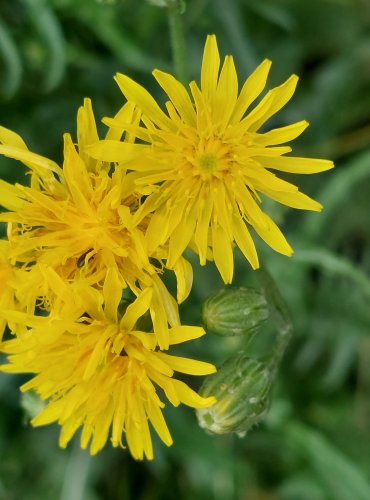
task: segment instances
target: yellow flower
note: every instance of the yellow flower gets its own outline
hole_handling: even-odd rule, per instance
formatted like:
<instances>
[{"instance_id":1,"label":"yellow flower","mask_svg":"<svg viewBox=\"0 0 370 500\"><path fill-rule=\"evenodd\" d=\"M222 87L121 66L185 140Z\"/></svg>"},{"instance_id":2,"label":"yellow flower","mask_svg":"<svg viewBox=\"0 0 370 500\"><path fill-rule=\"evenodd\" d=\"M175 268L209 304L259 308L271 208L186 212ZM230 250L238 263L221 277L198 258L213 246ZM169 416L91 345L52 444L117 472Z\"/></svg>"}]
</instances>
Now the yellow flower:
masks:
<instances>
[{"instance_id":1,"label":"yellow flower","mask_svg":"<svg viewBox=\"0 0 370 500\"><path fill-rule=\"evenodd\" d=\"M1 204L11 211L1 214L0 220L11 224L8 236L11 243L11 257L19 262L28 264L35 261L46 264L60 271L66 279L82 274L88 278L92 284L101 280L104 270L121 262L122 276L124 282L131 283L141 276L141 269L150 269L142 233L133 224L129 206L131 202L132 190L126 183L123 169L115 170L111 175L107 166L93 160L92 167L78 153L68 133L64 137L64 162L63 169L50 160L36 155L20 144L21 139L13 133L10 141L10 131L1 129L0 138L4 144L0 148L0 153L23 161L30 169L32 173L31 186L11 185L1 181L0 199ZM90 110L90 104L88 100L85 104L85 111ZM97 135L90 133L90 140L97 140Z\"/></svg>"},{"instance_id":2,"label":"yellow flower","mask_svg":"<svg viewBox=\"0 0 370 500\"><path fill-rule=\"evenodd\" d=\"M266 59L245 82L238 94L237 75L232 57L227 55L221 70L216 38L213 34L207 37L202 64L200 88L194 80L190 84L190 95L185 87L171 75L158 70L153 71L153 75L169 98L166 107L167 113L163 112L151 95L141 86L125 75L119 74L115 78L127 100L135 103L142 113L140 126L134 126L117 117L104 120L113 130L118 127L134 133L141 143L129 145L112 140L103 141L86 148L92 156L103 160L121 162L124 167L135 172L136 186L153 186L152 191L137 212L135 220L141 220L151 214L146 236L150 250L168 242L168 266L172 267L189 244L197 251L202 266L208 258L213 258L225 282L231 283L233 275L233 245L237 245L254 268L258 267L258 257L249 230L249 225L272 249L290 256L292 250L276 224L260 207L260 193L293 208L321 211L321 205L299 191L297 187L277 177L271 170L302 174L310 174L333 168L332 161L286 156L292 148L284 144L299 136L309 124L305 120L264 133L260 131L262 125L285 105L293 95L298 79L294 74L284 83L270 91L251 109L251 105L263 90L271 63Z\"/></svg>"},{"instance_id":3,"label":"yellow flower","mask_svg":"<svg viewBox=\"0 0 370 500\"><path fill-rule=\"evenodd\" d=\"M113 446L123 446L123 437L134 459L154 458L149 428L149 421L166 446L172 445L172 439L162 413L163 403L155 387L160 388L172 405L177 406L181 403L197 408L207 407L215 403L214 397L202 398L182 381L173 378L174 371L195 375L205 375L215 372L214 366L208 363L171 355L156 350L156 335L138 330L136 323L150 308L152 291L147 287L129 307L121 317L117 312L120 298L108 272L103 289L103 297L97 289L76 282L71 285L63 285L63 299L57 299L48 317L32 315L22 312L6 311L9 320L22 321L29 326L29 331L3 343L2 351L8 354L9 363L0 367L1 371L13 373L31 373L35 376L21 387L21 391L34 390L47 405L31 422L35 426L48 424L56 421L61 425L60 446L65 447L78 428L82 427L81 446L86 448L91 440L90 451L93 455L101 450L110 436ZM177 326L170 329L170 344L176 344L200 337L205 333L201 327Z\"/></svg>"},{"instance_id":4,"label":"yellow flower","mask_svg":"<svg viewBox=\"0 0 370 500\"><path fill-rule=\"evenodd\" d=\"M30 272L24 270L16 266L10 257L11 251L11 246L7 240L0 240L0 344L7 324L12 332L22 334L26 329L25 325L17 321L8 321L2 312L6 310L25 311L32 313L35 311L36 306L42 306L46 299L46 290L50 289L45 281L44 277L38 266L34 266Z\"/></svg>"},{"instance_id":5,"label":"yellow flower","mask_svg":"<svg viewBox=\"0 0 370 500\"><path fill-rule=\"evenodd\" d=\"M0 202L9 212L0 213L0 221L8 223L8 238L10 242L10 258L25 270L30 271L36 266L53 268L65 280L75 280L84 277L90 285L100 286L109 268L121 286L121 290L128 287L137 295L147 286L153 289L151 313L156 326L160 347L165 349L169 347L167 321L172 325L179 324L177 304L157 275L163 270L149 262L149 257L157 257L154 253L148 255L143 228L134 222L132 213L146 190L135 187L132 177L128 177L124 169L94 160L84 152L85 145L99 140L90 100L86 99L78 114L78 151L74 145L69 134L64 135L64 163L62 168L52 161L29 151L23 140L15 133L0 126L0 154L20 160L30 169L31 179L30 186L12 185L0 180ZM178 260L175 271L178 282L178 299L180 303L189 294L192 281L191 266L183 260ZM133 105L129 104L119 112L118 118L126 122L137 123L138 115ZM38 301L39 287L29 289L28 304ZM108 132L107 138L119 140L124 132L120 128ZM129 132L124 135L125 144L131 145L134 137ZM48 301L47 291L44 295Z\"/></svg>"},{"instance_id":6,"label":"yellow flower","mask_svg":"<svg viewBox=\"0 0 370 500\"><path fill-rule=\"evenodd\" d=\"M9 243L5 240L0 240L0 342L1 342L7 323L6 319L2 317L1 310L16 307L15 291L14 286L14 276L15 272L9 260Z\"/></svg>"}]
</instances>

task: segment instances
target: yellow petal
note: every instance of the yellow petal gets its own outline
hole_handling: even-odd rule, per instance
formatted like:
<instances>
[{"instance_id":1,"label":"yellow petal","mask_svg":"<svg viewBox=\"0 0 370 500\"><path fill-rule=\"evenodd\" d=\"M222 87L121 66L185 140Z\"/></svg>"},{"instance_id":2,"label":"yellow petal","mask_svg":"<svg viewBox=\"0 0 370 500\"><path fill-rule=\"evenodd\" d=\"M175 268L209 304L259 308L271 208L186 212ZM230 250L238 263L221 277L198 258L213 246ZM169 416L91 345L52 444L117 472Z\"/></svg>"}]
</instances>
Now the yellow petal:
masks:
<instances>
[{"instance_id":1,"label":"yellow petal","mask_svg":"<svg viewBox=\"0 0 370 500\"><path fill-rule=\"evenodd\" d=\"M200 408L209 407L217 401L214 397L210 397L204 398L199 395L194 391L187 386L184 382L177 380L173 380L174 387L176 391L177 395L181 402L182 402L188 406L195 408Z\"/></svg>"},{"instance_id":2,"label":"yellow petal","mask_svg":"<svg viewBox=\"0 0 370 500\"><path fill-rule=\"evenodd\" d=\"M162 304L169 324L172 326L176 326L180 324L180 320L179 316L178 305L174 298L169 292L167 288L157 274L152 277L153 283L153 294L158 302Z\"/></svg>"},{"instance_id":3,"label":"yellow petal","mask_svg":"<svg viewBox=\"0 0 370 500\"><path fill-rule=\"evenodd\" d=\"M166 242L168 237L168 233L170 228L169 224L169 219L168 210L165 204L161 205L152 215L145 234L145 237L147 244L149 254L153 254L158 247ZM174 225L171 228L173 230Z\"/></svg>"},{"instance_id":4,"label":"yellow petal","mask_svg":"<svg viewBox=\"0 0 370 500\"><path fill-rule=\"evenodd\" d=\"M193 99L195 104L197 119L197 124L196 128L205 132L205 133L211 131L213 128L212 118L211 114L212 108L207 101L206 94L202 93L195 81L191 81L189 85Z\"/></svg>"},{"instance_id":5,"label":"yellow petal","mask_svg":"<svg viewBox=\"0 0 370 500\"><path fill-rule=\"evenodd\" d=\"M127 100L135 103L149 118L152 121L161 128L169 130L173 130L174 126L170 119L165 115L156 102L146 89L125 75L121 74L116 74L115 79Z\"/></svg>"},{"instance_id":6,"label":"yellow petal","mask_svg":"<svg viewBox=\"0 0 370 500\"><path fill-rule=\"evenodd\" d=\"M173 373L173 369L168 364L166 359L162 359L161 356L162 353L156 351L156 352L147 351L142 350L143 358L156 372L163 375L168 377L172 377Z\"/></svg>"},{"instance_id":7,"label":"yellow petal","mask_svg":"<svg viewBox=\"0 0 370 500\"><path fill-rule=\"evenodd\" d=\"M199 196L198 207L198 212L197 223L195 232L194 237L195 244L197 248L199 254L200 264L205 266L207 257L208 243L209 229L211 217L213 209L213 199L210 195L209 190L204 186L203 186Z\"/></svg>"},{"instance_id":8,"label":"yellow petal","mask_svg":"<svg viewBox=\"0 0 370 500\"><path fill-rule=\"evenodd\" d=\"M61 407L61 401L57 401L55 402L51 402L44 408L40 414L33 418L31 422L34 427L48 424L53 422L59 419Z\"/></svg>"},{"instance_id":9,"label":"yellow petal","mask_svg":"<svg viewBox=\"0 0 370 500\"><path fill-rule=\"evenodd\" d=\"M226 191L224 182L218 182L214 183L214 187L211 191L211 195L213 199L213 220L220 224L229 239L232 240L232 229L231 224L232 206L231 201L233 198L229 199L229 191Z\"/></svg>"},{"instance_id":10,"label":"yellow petal","mask_svg":"<svg viewBox=\"0 0 370 500\"><path fill-rule=\"evenodd\" d=\"M95 432L94 432L90 450L91 455L95 455L103 448L107 441L109 436L109 431L113 416L113 405L111 404L102 412L101 412L95 422Z\"/></svg>"},{"instance_id":11,"label":"yellow petal","mask_svg":"<svg viewBox=\"0 0 370 500\"><path fill-rule=\"evenodd\" d=\"M268 147L256 147L252 146L246 150L244 156L242 150L238 156L238 161L242 162L244 160L248 161L248 158L263 157L271 157L275 158L287 153L289 153L293 150L290 146Z\"/></svg>"},{"instance_id":12,"label":"yellow petal","mask_svg":"<svg viewBox=\"0 0 370 500\"><path fill-rule=\"evenodd\" d=\"M69 289L67 284L60 276L55 270L49 267L40 266L39 268L42 276L48 284L50 288L57 296L62 298L67 304L71 299L71 290Z\"/></svg>"},{"instance_id":13,"label":"yellow petal","mask_svg":"<svg viewBox=\"0 0 370 500\"><path fill-rule=\"evenodd\" d=\"M16 211L22 208L25 202L22 198L21 192L16 185L14 186L1 179L0 180L0 204L8 210Z\"/></svg>"},{"instance_id":14,"label":"yellow petal","mask_svg":"<svg viewBox=\"0 0 370 500\"><path fill-rule=\"evenodd\" d=\"M260 191L264 192L265 189L273 191L290 192L294 192L298 190L297 186L294 185L278 177L272 172L271 172L265 168L261 168L261 164L253 161L253 165L250 161L248 170L246 169L247 178L250 180L250 184L256 191Z\"/></svg>"},{"instance_id":15,"label":"yellow petal","mask_svg":"<svg viewBox=\"0 0 370 500\"><path fill-rule=\"evenodd\" d=\"M213 222L211 226L212 236L212 247L214 260L217 267L225 283L228 284L232 282L234 266L232 243L226 232L222 226L217 223Z\"/></svg>"},{"instance_id":16,"label":"yellow petal","mask_svg":"<svg viewBox=\"0 0 370 500\"><path fill-rule=\"evenodd\" d=\"M35 171L45 175L48 171L58 173L62 178L63 174L62 169L54 162L42 156L24 149L17 147L2 145L0 145L0 154L20 161L30 168L35 170Z\"/></svg>"},{"instance_id":17,"label":"yellow petal","mask_svg":"<svg viewBox=\"0 0 370 500\"><path fill-rule=\"evenodd\" d=\"M143 316L149 308L152 300L152 294L153 296L152 288L149 287L144 289L134 302L128 306L124 315L121 320L121 328L131 331L134 327L139 317Z\"/></svg>"},{"instance_id":18,"label":"yellow petal","mask_svg":"<svg viewBox=\"0 0 370 500\"><path fill-rule=\"evenodd\" d=\"M184 217L183 223L176 228L172 233L169 245L169 250L167 266L171 269L182 254L188 245L192 237L193 237L197 219L197 204L194 199L190 199ZM197 192L193 194L196 196Z\"/></svg>"},{"instance_id":19,"label":"yellow petal","mask_svg":"<svg viewBox=\"0 0 370 500\"><path fill-rule=\"evenodd\" d=\"M182 357L170 355L162 352L156 352L157 356L175 371L188 374L195 375L206 375L217 372L215 366L209 363L205 362Z\"/></svg>"},{"instance_id":20,"label":"yellow petal","mask_svg":"<svg viewBox=\"0 0 370 500\"><path fill-rule=\"evenodd\" d=\"M193 105L189 97L189 95L184 86L170 74L164 72L159 70L154 70L152 74L171 100L181 118L190 126L194 126L196 122L196 118Z\"/></svg>"},{"instance_id":21,"label":"yellow petal","mask_svg":"<svg viewBox=\"0 0 370 500\"><path fill-rule=\"evenodd\" d=\"M201 327L180 325L174 327L170 329L170 344L173 345L181 343L198 338L202 336L207 332Z\"/></svg>"},{"instance_id":22,"label":"yellow petal","mask_svg":"<svg viewBox=\"0 0 370 500\"><path fill-rule=\"evenodd\" d=\"M148 460L153 460L153 450L148 423L147 417L145 411L144 406L142 402L135 398L132 402L132 417L128 419L129 422L132 418L135 430L134 434L136 437L136 431L140 432L140 438L134 445L140 447L140 459L143 458L141 454L144 452L145 455ZM129 438L129 431L127 435L128 440ZM133 444L131 440L131 447ZM129 440L128 445L130 446Z\"/></svg>"},{"instance_id":23,"label":"yellow petal","mask_svg":"<svg viewBox=\"0 0 370 500\"><path fill-rule=\"evenodd\" d=\"M131 454L137 460L143 460L144 449L141 422L137 419L136 423L133 418L129 418L126 424L126 437L128 446ZM135 417L136 417L136 413L132 412Z\"/></svg>"},{"instance_id":24,"label":"yellow petal","mask_svg":"<svg viewBox=\"0 0 370 500\"><path fill-rule=\"evenodd\" d=\"M80 425L81 425L79 420L72 418L70 418L68 422L63 422L63 427L62 427L59 439L59 446L62 448L66 448L66 447L68 443L72 438Z\"/></svg>"},{"instance_id":25,"label":"yellow petal","mask_svg":"<svg viewBox=\"0 0 370 500\"><path fill-rule=\"evenodd\" d=\"M160 408L154 403L150 400L148 400L147 405L147 410L148 416L155 430L161 439L167 446L172 446L173 442L172 438Z\"/></svg>"},{"instance_id":26,"label":"yellow petal","mask_svg":"<svg viewBox=\"0 0 370 500\"><path fill-rule=\"evenodd\" d=\"M117 396L115 412L112 419L112 442L113 446L117 446L121 443L122 435L124 428L126 416L127 408L127 401L126 394L127 390L126 386L122 383L120 389L116 392Z\"/></svg>"},{"instance_id":27,"label":"yellow petal","mask_svg":"<svg viewBox=\"0 0 370 500\"><path fill-rule=\"evenodd\" d=\"M152 298L150 305L150 313L153 325L153 329L158 341L159 348L166 350L169 346L168 320L166 308L168 305L167 303L166 306L161 298L161 294L156 292L157 293L153 293Z\"/></svg>"},{"instance_id":28,"label":"yellow petal","mask_svg":"<svg viewBox=\"0 0 370 500\"><path fill-rule=\"evenodd\" d=\"M108 268L107 271L106 276L103 287L104 305L104 311L107 318L114 323L117 322L117 312L118 308L122 295L122 291L123 287L118 272L115 268Z\"/></svg>"},{"instance_id":29,"label":"yellow petal","mask_svg":"<svg viewBox=\"0 0 370 500\"><path fill-rule=\"evenodd\" d=\"M193 270L191 265L189 261L182 257L180 257L177 261L173 268L174 272L176 276L177 288L177 300L179 304L183 302L189 295L192 287L193 279Z\"/></svg>"},{"instance_id":30,"label":"yellow petal","mask_svg":"<svg viewBox=\"0 0 370 500\"><path fill-rule=\"evenodd\" d=\"M264 145L269 146L289 142L300 136L303 132L309 125L308 121L303 120L292 124L271 130L268 132L256 135L256 143L259 145Z\"/></svg>"},{"instance_id":31,"label":"yellow petal","mask_svg":"<svg viewBox=\"0 0 370 500\"><path fill-rule=\"evenodd\" d=\"M323 207L321 204L304 194L299 191L291 192L282 192L270 190L260 190L266 193L270 198L292 208L308 210L317 211L321 211Z\"/></svg>"},{"instance_id":32,"label":"yellow petal","mask_svg":"<svg viewBox=\"0 0 370 500\"><path fill-rule=\"evenodd\" d=\"M294 252L277 226L268 215L262 213L265 220L265 224L261 226L254 224L253 226L258 235L272 248L276 251L280 253L289 256Z\"/></svg>"},{"instance_id":33,"label":"yellow petal","mask_svg":"<svg viewBox=\"0 0 370 500\"><path fill-rule=\"evenodd\" d=\"M12 146L16 147L17 148L28 150L27 146L23 140L19 135L7 128L0 126L0 142L5 145Z\"/></svg>"},{"instance_id":34,"label":"yellow petal","mask_svg":"<svg viewBox=\"0 0 370 500\"><path fill-rule=\"evenodd\" d=\"M101 121L107 125L111 127L108 131L106 135L106 140L115 140L119 141L126 130L125 124L138 128L141 113L139 112L134 103L130 102L126 102L122 107L116 114L113 119L105 118ZM135 139L135 134L128 133L125 138L125 142L133 143Z\"/></svg>"},{"instance_id":35,"label":"yellow petal","mask_svg":"<svg viewBox=\"0 0 370 500\"><path fill-rule=\"evenodd\" d=\"M115 140L102 140L97 143L85 147L85 149L89 155L99 160L109 162L129 162L138 158L141 158L147 154L149 146L145 145L114 141Z\"/></svg>"},{"instance_id":36,"label":"yellow petal","mask_svg":"<svg viewBox=\"0 0 370 500\"><path fill-rule=\"evenodd\" d=\"M88 381L95 373L99 366L103 362L105 355L105 346L107 341L115 332L115 325L111 325L105 329L101 334L98 341L96 343L93 350L90 354L83 375L83 380Z\"/></svg>"},{"instance_id":37,"label":"yellow petal","mask_svg":"<svg viewBox=\"0 0 370 500\"><path fill-rule=\"evenodd\" d=\"M261 157L255 158L257 160L263 165L268 168L285 172L300 174L310 174L322 172L334 168L334 164L331 160L308 158L282 156L274 158L276 157L270 159Z\"/></svg>"},{"instance_id":38,"label":"yellow petal","mask_svg":"<svg viewBox=\"0 0 370 500\"><path fill-rule=\"evenodd\" d=\"M269 71L272 64L270 60L265 59L254 71L245 82L243 86L236 104L230 122L235 123L239 122L252 102L258 97L265 87Z\"/></svg>"},{"instance_id":39,"label":"yellow petal","mask_svg":"<svg viewBox=\"0 0 370 500\"><path fill-rule=\"evenodd\" d=\"M234 187L233 185L235 200L237 203L244 218L244 215L252 225L256 224L261 227L267 226L266 217L265 219L264 214L257 203L256 200L249 190L244 184L237 182Z\"/></svg>"},{"instance_id":40,"label":"yellow petal","mask_svg":"<svg viewBox=\"0 0 370 500\"><path fill-rule=\"evenodd\" d=\"M201 89L204 94L208 100L212 103L216 91L220 64L220 60L216 37L215 35L208 35L206 40L203 57L201 72Z\"/></svg>"},{"instance_id":41,"label":"yellow petal","mask_svg":"<svg viewBox=\"0 0 370 500\"><path fill-rule=\"evenodd\" d=\"M264 123L273 115L279 111L291 98L295 90L299 78L295 75L293 75L281 85L269 91L256 107L247 116L241 123L244 127L248 127L247 130L251 132L256 132L261 126Z\"/></svg>"},{"instance_id":42,"label":"yellow petal","mask_svg":"<svg viewBox=\"0 0 370 500\"><path fill-rule=\"evenodd\" d=\"M161 387L165 394L167 398L173 406L179 406L180 402L174 386L174 380L156 371L152 370L147 370L148 374L153 381Z\"/></svg>"},{"instance_id":43,"label":"yellow petal","mask_svg":"<svg viewBox=\"0 0 370 500\"><path fill-rule=\"evenodd\" d=\"M154 350L157 346L157 342L154 334L141 331L137 331L133 330L131 332L130 330L130 335L140 340L140 341L146 349L150 350Z\"/></svg>"},{"instance_id":44,"label":"yellow petal","mask_svg":"<svg viewBox=\"0 0 370 500\"><path fill-rule=\"evenodd\" d=\"M257 252L252 238L245 223L242 219L240 215L236 213L233 217L233 233L236 243L238 247L249 262L254 270L259 267L259 262Z\"/></svg>"},{"instance_id":45,"label":"yellow petal","mask_svg":"<svg viewBox=\"0 0 370 500\"><path fill-rule=\"evenodd\" d=\"M221 130L225 129L233 112L237 100L238 90L238 80L233 58L232 56L226 56L225 61L222 67L215 97L215 102L212 111L214 121L217 125L220 121L222 123Z\"/></svg>"},{"instance_id":46,"label":"yellow petal","mask_svg":"<svg viewBox=\"0 0 370 500\"><path fill-rule=\"evenodd\" d=\"M92 106L91 100L85 97L83 106L79 108L77 116L77 130L78 148L79 154L89 170L93 170L96 165L96 161L92 160L86 153L84 149L86 145L96 143L99 139L97 131L95 119L93 111Z\"/></svg>"},{"instance_id":47,"label":"yellow petal","mask_svg":"<svg viewBox=\"0 0 370 500\"><path fill-rule=\"evenodd\" d=\"M69 134L64 134L64 154L63 175L70 192L78 209L84 209L90 212L91 208L89 200L93 194L93 190L86 166L77 152Z\"/></svg>"}]
</instances>

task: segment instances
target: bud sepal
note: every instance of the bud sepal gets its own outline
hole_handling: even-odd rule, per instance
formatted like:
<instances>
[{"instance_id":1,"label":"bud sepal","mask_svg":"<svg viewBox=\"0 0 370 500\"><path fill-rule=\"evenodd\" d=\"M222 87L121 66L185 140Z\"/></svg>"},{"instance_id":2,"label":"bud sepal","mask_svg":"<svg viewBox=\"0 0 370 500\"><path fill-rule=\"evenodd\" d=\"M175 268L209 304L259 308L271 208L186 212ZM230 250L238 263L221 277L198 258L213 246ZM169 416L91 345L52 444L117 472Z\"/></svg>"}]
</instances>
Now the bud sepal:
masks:
<instances>
[{"instance_id":1,"label":"bud sepal","mask_svg":"<svg viewBox=\"0 0 370 500\"><path fill-rule=\"evenodd\" d=\"M216 374L207 377L201 386L200 393L204 398L212 394L218 401L210 408L203 408L196 411L199 425L210 433L219 434L235 433L242 435L261 420L269 407L274 376L271 370L269 360L261 360L249 357L243 353L239 353L226 361L220 368Z\"/></svg>"},{"instance_id":2,"label":"bud sepal","mask_svg":"<svg viewBox=\"0 0 370 500\"><path fill-rule=\"evenodd\" d=\"M202 307L202 318L206 328L221 336L232 336L243 335L252 338L260 326L269 318L270 312L269 305L263 292L254 288L244 287L232 288L230 287L219 291L207 298Z\"/></svg>"}]
</instances>

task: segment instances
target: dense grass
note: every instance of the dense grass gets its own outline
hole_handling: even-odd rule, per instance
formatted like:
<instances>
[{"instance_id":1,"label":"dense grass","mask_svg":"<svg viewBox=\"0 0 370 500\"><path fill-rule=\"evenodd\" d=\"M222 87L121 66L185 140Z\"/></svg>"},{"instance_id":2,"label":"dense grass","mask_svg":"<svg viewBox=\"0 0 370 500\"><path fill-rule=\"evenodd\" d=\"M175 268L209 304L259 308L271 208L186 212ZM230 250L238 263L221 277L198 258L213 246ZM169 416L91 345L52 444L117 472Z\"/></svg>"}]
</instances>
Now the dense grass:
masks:
<instances>
[{"instance_id":1,"label":"dense grass","mask_svg":"<svg viewBox=\"0 0 370 500\"><path fill-rule=\"evenodd\" d=\"M169 409L166 413L175 443L169 450L155 440L156 461L136 464L125 450L112 450L109 445L95 458L79 450L77 439L66 451L57 448L58 427L32 429L27 426L28 408L36 404L28 399L21 401L17 388L22 378L0 374L0 500L153 500L158 499L205 500L368 500L370 496L370 426L370 306L370 5L364 0L265 0L190 0L183 18L187 44L189 77L197 78L206 33L216 33L222 54L234 53L241 81L266 56L273 61L270 84L279 84L294 72L300 76L298 91L288 106L270 123L271 128L304 118L312 124L296 146L297 154L335 159L336 170L294 180L303 190L326 206L322 214L309 214L269 205L269 210L280 223L297 252L290 260L260 246L263 262L274 277L288 305L294 324L294 337L285 356L269 414L260 426L242 438L209 436L200 429L190 409ZM112 78L117 70L134 77L162 98L149 72L155 67L168 70L172 68L166 12L143 1L45 0L18 0L0 3L0 123L20 133L33 151L60 160L63 131L75 132L75 114L84 97L92 97L97 117L111 116L124 101ZM184 323L199 322L201 302L212 289L222 285L211 263L205 269L196 267L194 292L182 308ZM241 346L211 335L189 346L195 356L219 362ZM0 176L8 180L25 182L24 169L16 162L0 157ZM237 258L237 284L250 285L254 274Z\"/></svg>"}]
</instances>

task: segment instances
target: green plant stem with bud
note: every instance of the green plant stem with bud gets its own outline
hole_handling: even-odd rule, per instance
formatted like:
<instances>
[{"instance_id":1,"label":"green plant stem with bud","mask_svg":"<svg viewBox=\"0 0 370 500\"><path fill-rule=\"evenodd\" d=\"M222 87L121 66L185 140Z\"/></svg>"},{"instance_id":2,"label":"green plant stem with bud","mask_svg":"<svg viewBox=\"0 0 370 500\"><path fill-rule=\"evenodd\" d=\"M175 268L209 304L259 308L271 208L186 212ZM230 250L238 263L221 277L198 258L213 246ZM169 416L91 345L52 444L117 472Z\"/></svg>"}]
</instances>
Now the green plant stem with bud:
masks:
<instances>
[{"instance_id":1,"label":"green plant stem with bud","mask_svg":"<svg viewBox=\"0 0 370 500\"><path fill-rule=\"evenodd\" d=\"M241 335L250 340L262 324L268 319L273 323L276 329L276 339L269 355L260 359L248 356L244 351L237 353L224 362L216 374L206 377L200 389L200 394L204 396L214 395L217 401L212 407L196 411L199 425L207 431L217 434L237 433L240 437L261 420L269 408L274 381L280 364L292 334L292 324L286 304L272 277L266 269L257 271L258 289L248 287L228 288L213 294L203 303L202 316L205 326L222 337L228 336Z\"/></svg>"},{"instance_id":2,"label":"green plant stem with bud","mask_svg":"<svg viewBox=\"0 0 370 500\"><path fill-rule=\"evenodd\" d=\"M257 271L257 276L270 308L271 308L271 318L276 328L277 332L276 342L274 346L273 351L269 360L269 367L273 376L275 375L291 338L293 330L293 326L290 317L286 304L270 273L264 268Z\"/></svg>"},{"instance_id":3,"label":"green plant stem with bud","mask_svg":"<svg viewBox=\"0 0 370 500\"><path fill-rule=\"evenodd\" d=\"M167 0L167 6L170 35L172 50L175 73L178 80L184 83L188 80L187 76L186 49L183 25L181 18L181 16L184 10L184 4L182 0Z\"/></svg>"}]
</instances>

